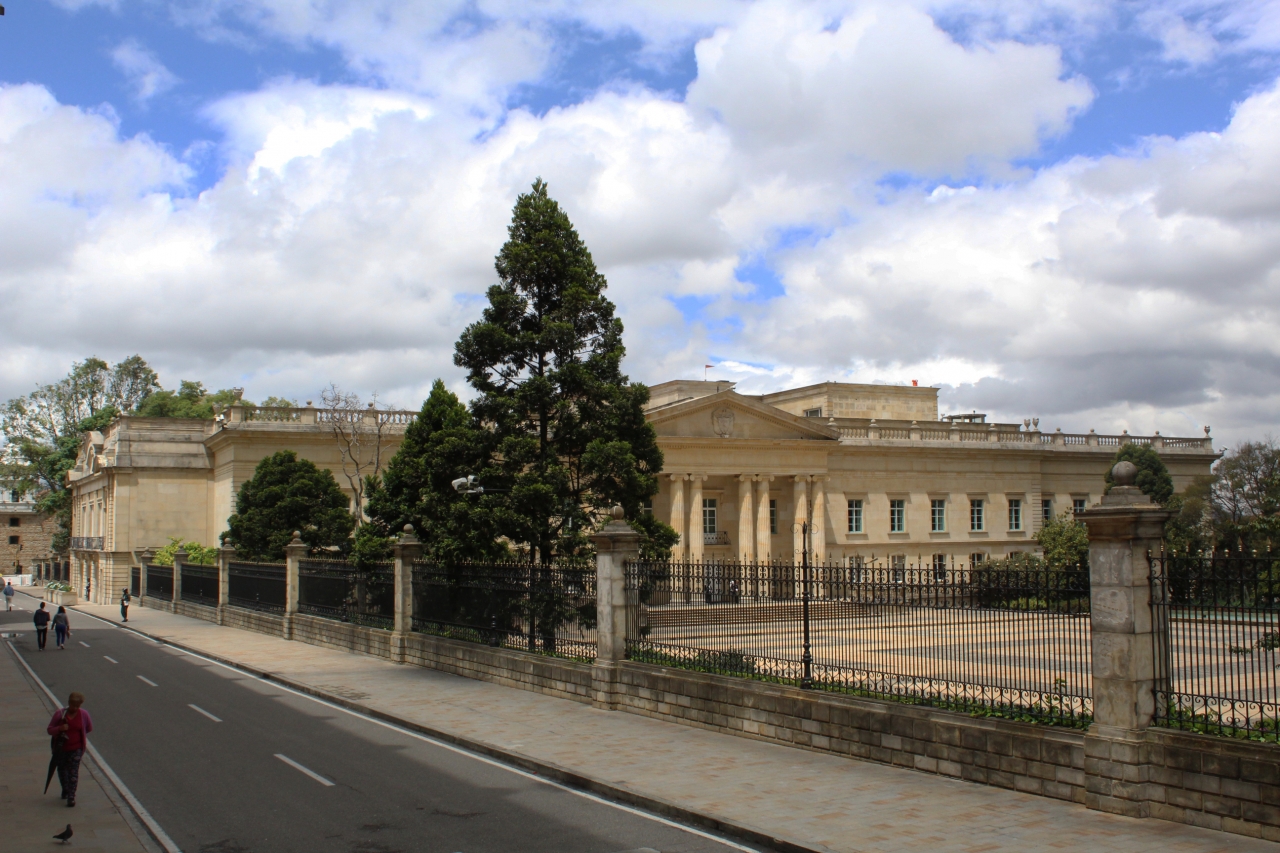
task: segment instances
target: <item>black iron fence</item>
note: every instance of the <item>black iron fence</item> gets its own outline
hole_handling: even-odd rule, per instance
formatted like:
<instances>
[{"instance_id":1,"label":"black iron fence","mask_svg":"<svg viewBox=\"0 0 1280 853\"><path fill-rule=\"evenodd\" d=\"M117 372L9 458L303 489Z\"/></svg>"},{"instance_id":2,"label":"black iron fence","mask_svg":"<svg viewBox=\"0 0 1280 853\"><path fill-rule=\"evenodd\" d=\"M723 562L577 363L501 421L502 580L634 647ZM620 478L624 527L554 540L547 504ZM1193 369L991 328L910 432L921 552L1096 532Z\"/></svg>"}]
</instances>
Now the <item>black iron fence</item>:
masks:
<instances>
[{"instance_id":1,"label":"black iron fence","mask_svg":"<svg viewBox=\"0 0 1280 853\"><path fill-rule=\"evenodd\" d=\"M173 594L173 566L150 565L146 565L146 596L167 600L172 600Z\"/></svg>"},{"instance_id":2,"label":"black iron fence","mask_svg":"<svg viewBox=\"0 0 1280 853\"><path fill-rule=\"evenodd\" d=\"M1274 741L1280 740L1280 692L1277 688L1277 670L1280 660L1280 556L1210 556L1163 554L1151 557L1153 632L1156 675L1155 724L1210 734Z\"/></svg>"},{"instance_id":3,"label":"black iron fence","mask_svg":"<svg viewBox=\"0 0 1280 853\"><path fill-rule=\"evenodd\" d=\"M444 563L417 561L412 568L413 630L445 637L583 660L594 660L596 652L596 574L594 561L558 562L548 565L520 562L470 562Z\"/></svg>"},{"instance_id":4,"label":"black iron fence","mask_svg":"<svg viewBox=\"0 0 1280 853\"><path fill-rule=\"evenodd\" d=\"M131 569L130 592L131 596L136 597L141 596L141 568L138 566L133 566Z\"/></svg>"},{"instance_id":5,"label":"black iron fence","mask_svg":"<svg viewBox=\"0 0 1280 853\"><path fill-rule=\"evenodd\" d=\"M389 630L394 628L395 601L394 562L384 562L358 567L341 560L302 559L299 565L299 612Z\"/></svg>"},{"instance_id":6,"label":"black iron fence","mask_svg":"<svg viewBox=\"0 0 1280 853\"><path fill-rule=\"evenodd\" d=\"M286 604L286 564L231 561L228 565L228 603L239 607L269 612L284 612Z\"/></svg>"},{"instance_id":7,"label":"black iron fence","mask_svg":"<svg viewBox=\"0 0 1280 853\"><path fill-rule=\"evenodd\" d=\"M627 656L637 661L1062 725L1087 726L1092 716L1088 570L1021 570L999 567L939 565L802 566L789 563L679 562L627 564L626 587L635 597L635 615L628 618Z\"/></svg>"},{"instance_id":8,"label":"black iron fence","mask_svg":"<svg viewBox=\"0 0 1280 853\"><path fill-rule=\"evenodd\" d=\"M217 566L182 564L181 569L181 585L180 594L183 601L217 607L219 599L219 571Z\"/></svg>"}]
</instances>

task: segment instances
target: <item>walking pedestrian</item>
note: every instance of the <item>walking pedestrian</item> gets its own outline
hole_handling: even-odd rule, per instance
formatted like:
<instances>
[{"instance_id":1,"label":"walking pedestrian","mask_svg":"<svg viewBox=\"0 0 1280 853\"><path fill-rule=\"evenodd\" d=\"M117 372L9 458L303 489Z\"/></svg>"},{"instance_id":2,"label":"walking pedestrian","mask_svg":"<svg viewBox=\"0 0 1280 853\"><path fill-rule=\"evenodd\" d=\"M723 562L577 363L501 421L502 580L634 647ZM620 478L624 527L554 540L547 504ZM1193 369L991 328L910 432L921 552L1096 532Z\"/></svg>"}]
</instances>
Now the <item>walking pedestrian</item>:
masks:
<instances>
[{"instance_id":1,"label":"walking pedestrian","mask_svg":"<svg viewBox=\"0 0 1280 853\"><path fill-rule=\"evenodd\" d=\"M53 623L55 631L55 640L59 649L63 649L66 641L70 634L69 621L65 606L59 606L57 613L53 617Z\"/></svg>"},{"instance_id":2,"label":"walking pedestrian","mask_svg":"<svg viewBox=\"0 0 1280 853\"><path fill-rule=\"evenodd\" d=\"M93 729L92 721L87 711L82 708L84 697L79 691L69 694L67 706L54 714L47 731L53 738L52 748L57 762L57 770L62 790L62 798L66 800L67 807L74 807L77 789L80 763L87 745L87 736Z\"/></svg>"},{"instance_id":3,"label":"walking pedestrian","mask_svg":"<svg viewBox=\"0 0 1280 853\"><path fill-rule=\"evenodd\" d=\"M45 650L47 640L48 626L51 617L49 613L45 608L45 603L41 601L33 619L35 627L39 651Z\"/></svg>"},{"instance_id":4,"label":"walking pedestrian","mask_svg":"<svg viewBox=\"0 0 1280 853\"><path fill-rule=\"evenodd\" d=\"M5 599L7 611L12 611L12 602L15 591L11 581L6 580L3 590L3 594Z\"/></svg>"},{"instance_id":5,"label":"walking pedestrian","mask_svg":"<svg viewBox=\"0 0 1280 853\"><path fill-rule=\"evenodd\" d=\"M128 622L128 609L131 602L131 596L129 590L126 588L122 590L122 594L120 600L120 613L121 611L122 622Z\"/></svg>"}]
</instances>

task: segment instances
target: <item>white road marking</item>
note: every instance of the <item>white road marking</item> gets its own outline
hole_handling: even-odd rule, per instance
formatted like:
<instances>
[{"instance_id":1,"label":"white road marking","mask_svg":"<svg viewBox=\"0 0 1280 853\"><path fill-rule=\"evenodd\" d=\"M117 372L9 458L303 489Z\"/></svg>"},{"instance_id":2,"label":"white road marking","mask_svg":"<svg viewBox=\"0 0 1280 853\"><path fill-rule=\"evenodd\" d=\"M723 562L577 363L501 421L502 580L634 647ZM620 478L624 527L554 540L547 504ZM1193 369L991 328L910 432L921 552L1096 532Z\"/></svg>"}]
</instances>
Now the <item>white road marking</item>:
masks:
<instances>
[{"instance_id":1,"label":"white road marking","mask_svg":"<svg viewBox=\"0 0 1280 853\"><path fill-rule=\"evenodd\" d=\"M102 757L91 742L86 744L88 752L93 760L104 773L129 806L167 853L182 853L181 848L172 840L158 823L142 805ZM12 643L7 643L10 651L22 665L26 672L41 688L56 707L62 707L59 701L14 647Z\"/></svg>"},{"instance_id":2,"label":"white road marking","mask_svg":"<svg viewBox=\"0 0 1280 853\"><path fill-rule=\"evenodd\" d=\"M149 685L153 687L158 687L158 684L152 681L141 675L138 675L137 678Z\"/></svg>"},{"instance_id":3,"label":"white road marking","mask_svg":"<svg viewBox=\"0 0 1280 853\"><path fill-rule=\"evenodd\" d=\"M196 705L189 703L189 707L213 721L216 722L222 722L221 719Z\"/></svg>"},{"instance_id":4,"label":"white road marking","mask_svg":"<svg viewBox=\"0 0 1280 853\"><path fill-rule=\"evenodd\" d=\"M79 641L80 645L84 646L84 647L88 648L91 646L83 641Z\"/></svg>"},{"instance_id":5,"label":"white road marking","mask_svg":"<svg viewBox=\"0 0 1280 853\"><path fill-rule=\"evenodd\" d=\"M108 661L114 664L118 664L118 661L113 658L109 656L104 655L103 657Z\"/></svg>"},{"instance_id":6,"label":"white road marking","mask_svg":"<svg viewBox=\"0 0 1280 853\"><path fill-rule=\"evenodd\" d=\"M291 766L325 786L331 787L336 784L295 761L282 754L275 754L276 758Z\"/></svg>"}]
</instances>

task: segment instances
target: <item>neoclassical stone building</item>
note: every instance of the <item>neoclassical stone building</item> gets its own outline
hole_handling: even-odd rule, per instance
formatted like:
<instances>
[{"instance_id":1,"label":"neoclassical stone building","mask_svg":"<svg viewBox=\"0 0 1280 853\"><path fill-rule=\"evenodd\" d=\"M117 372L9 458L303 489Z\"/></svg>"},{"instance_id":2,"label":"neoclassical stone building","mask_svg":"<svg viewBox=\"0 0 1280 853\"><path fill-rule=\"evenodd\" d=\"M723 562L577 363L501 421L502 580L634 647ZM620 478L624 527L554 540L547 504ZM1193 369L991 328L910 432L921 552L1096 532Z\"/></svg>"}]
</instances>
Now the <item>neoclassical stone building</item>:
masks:
<instances>
[{"instance_id":1,"label":"neoclassical stone building","mask_svg":"<svg viewBox=\"0 0 1280 853\"><path fill-rule=\"evenodd\" d=\"M913 564L988 557L1035 549L1034 536L1045 517L1096 503L1103 492L1103 477L1118 447L1127 442L1148 443L1160 452L1180 490L1217 460L1208 436L1189 438L1077 435L1040 431L1034 422L998 425L977 414L939 417L936 388L829 383L756 396L739 395L728 382L671 381L653 387L648 415L666 457L660 491L648 509L682 533L677 555L683 559L793 560L800 549L799 523L812 523L811 551L817 560ZM86 433L75 469L68 475L73 494L73 585L96 601L110 601L125 586L142 550L162 546L171 536L215 546L234 505L234 496L262 458L284 448L329 469L345 488L341 456L325 411L310 407L268 409L234 406L219 421L121 417L102 432ZM384 454L394 453L414 412L384 412Z\"/></svg>"}]
</instances>

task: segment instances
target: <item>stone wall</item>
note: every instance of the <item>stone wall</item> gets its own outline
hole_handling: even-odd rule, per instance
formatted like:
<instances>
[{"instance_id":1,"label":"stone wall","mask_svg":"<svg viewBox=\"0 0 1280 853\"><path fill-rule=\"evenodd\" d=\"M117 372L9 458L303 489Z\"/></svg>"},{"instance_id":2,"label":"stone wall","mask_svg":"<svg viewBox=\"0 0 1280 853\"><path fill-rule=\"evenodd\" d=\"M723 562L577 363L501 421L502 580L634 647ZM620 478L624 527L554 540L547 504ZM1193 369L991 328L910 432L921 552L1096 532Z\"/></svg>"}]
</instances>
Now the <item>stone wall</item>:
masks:
<instances>
[{"instance_id":1,"label":"stone wall","mask_svg":"<svg viewBox=\"0 0 1280 853\"><path fill-rule=\"evenodd\" d=\"M293 635L292 639L314 645L356 652L386 658L391 657L391 631L383 630L310 615L296 614L293 618Z\"/></svg>"},{"instance_id":2,"label":"stone wall","mask_svg":"<svg viewBox=\"0 0 1280 853\"><path fill-rule=\"evenodd\" d=\"M216 607L185 601L179 601L171 604L172 610L176 614L212 622L217 622L217 611Z\"/></svg>"},{"instance_id":3,"label":"stone wall","mask_svg":"<svg viewBox=\"0 0 1280 853\"><path fill-rule=\"evenodd\" d=\"M230 606L225 606L223 610L223 625L230 627L253 631L278 637L283 635L283 616L279 614L263 612Z\"/></svg>"},{"instance_id":4,"label":"stone wall","mask_svg":"<svg viewBox=\"0 0 1280 853\"><path fill-rule=\"evenodd\" d=\"M405 647L405 663L431 668L467 677L585 702L591 702L592 684L592 664L556 658L412 632L407 637Z\"/></svg>"}]
</instances>

